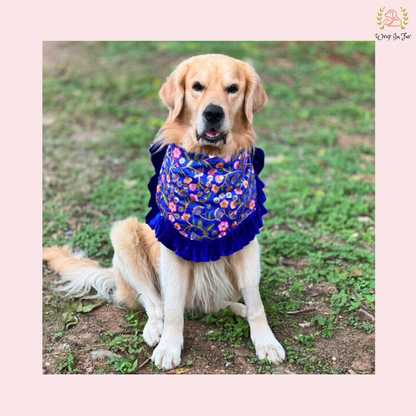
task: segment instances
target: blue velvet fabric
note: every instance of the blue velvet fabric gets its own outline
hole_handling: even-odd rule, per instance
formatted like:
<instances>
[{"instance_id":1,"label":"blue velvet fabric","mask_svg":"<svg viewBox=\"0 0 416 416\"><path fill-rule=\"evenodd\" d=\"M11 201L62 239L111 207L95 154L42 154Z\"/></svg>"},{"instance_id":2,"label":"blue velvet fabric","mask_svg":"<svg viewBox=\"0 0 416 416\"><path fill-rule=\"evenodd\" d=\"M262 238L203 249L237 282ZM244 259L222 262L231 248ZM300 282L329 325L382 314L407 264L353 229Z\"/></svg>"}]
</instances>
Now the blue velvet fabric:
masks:
<instances>
[{"instance_id":1,"label":"blue velvet fabric","mask_svg":"<svg viewBox=\"0 0 416 416\"><path fill-rule=\"evenodd\" d=\"M264 206L266 199L263 189L265 184L258 177L264 165L264 152L259 148L255 148L251 153L243 152L233 158L221 159L204 154L187 152L183 149L174 145L170 145L160 148L154 145L150 149L151 159L155 169L155 174L151 179L148 186L151 195L149 203L150 211L145 220L155 232L156 238L164 245L185 260L195 262L215 261L224 256L229 256L240 250L254 239L263 225L262 218L267 212Z\"/></svg>"}]
</instances>

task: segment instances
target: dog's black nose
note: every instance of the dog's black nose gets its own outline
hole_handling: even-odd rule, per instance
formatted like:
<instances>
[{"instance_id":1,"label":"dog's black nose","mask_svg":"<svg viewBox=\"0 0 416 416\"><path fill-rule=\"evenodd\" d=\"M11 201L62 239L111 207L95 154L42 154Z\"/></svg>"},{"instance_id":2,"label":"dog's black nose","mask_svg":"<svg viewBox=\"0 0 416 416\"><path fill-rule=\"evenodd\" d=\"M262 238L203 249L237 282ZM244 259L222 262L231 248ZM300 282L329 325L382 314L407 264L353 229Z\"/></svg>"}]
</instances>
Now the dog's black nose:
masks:
<instances>
[{"instance_id":1,"label":"dog's black nose","mask_svg":"<svg viewBox=\"0 0 416 416\"><path fill-rule=\"evenodd\" d=\"M204 118L209 122L211 123L215 123L221 121L224 117L225 113L221 106L211 104L206 107L203 113Z\"/></svg>"}]
</instances>

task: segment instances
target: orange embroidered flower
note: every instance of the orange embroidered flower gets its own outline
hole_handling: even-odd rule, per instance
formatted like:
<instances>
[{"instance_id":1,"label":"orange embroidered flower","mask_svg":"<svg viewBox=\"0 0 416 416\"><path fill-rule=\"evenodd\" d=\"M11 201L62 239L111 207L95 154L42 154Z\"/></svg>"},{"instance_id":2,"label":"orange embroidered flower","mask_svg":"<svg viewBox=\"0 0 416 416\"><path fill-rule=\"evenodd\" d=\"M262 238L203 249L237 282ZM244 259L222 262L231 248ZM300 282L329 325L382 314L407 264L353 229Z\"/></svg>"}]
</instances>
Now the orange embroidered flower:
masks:
<instances>
[{"instance_id":1,"label":"orange embroidered flower","mask_svg":"<svg viewBox=\"0 0 416 416\"><path fill-rule=\"evenodd\" d=\"M186 221L188 221L190 218L190 214L184 213L181 218Z\"/></svg>"},{"instance_id":2,"label":"orange embroidered flower","mask_svg":"<svg viewBox=\"0 0 416 416\"><path fill-rule=\"evenodd\" d=\"M184 179L184 181L186 184L190 184L192 182L192 178L188 177Z\"/></svg>"},{"instance_id":3,"label":"orange embroidered flower","mask_svg":"<svg viewBox=\"0 0 416 416\"><path fill-rule=\"evenodd\" d=\"M234 209L237 207L237 202L233 200L230 205L231 208Z\"/></svg>"},{"instance_id":4,"label":"orange embroidered flower","mask_svg":"<svg viewBox=\"0 0 416 416\"><path fill-rule=\"evenodd\" d=\"M223 200L220 204L221 208L225 209L227 208L229 204L227 200Z\"/></svg>"},{"instance_id":5,"label":"orange embroidered flower","mask_svg":"<svg viewBox=\"0 0 416 416\"><path fill-rule=\"evenodd\" d=\"M215 194L219 192L219 187L217 185L213 184L212 187L212 192L216 193Z\"/></svg>"},{"instance_id":6,"label":"orange embroidered flower","mask_svg":"<svg viewBox=\"0 0 416 416\"><path fill-rule=\"evenodd\" d=\"M181 226L177 223L175 223L174 226L177 230L180 230L181 228Z\"/></svg>"}]
</instances>

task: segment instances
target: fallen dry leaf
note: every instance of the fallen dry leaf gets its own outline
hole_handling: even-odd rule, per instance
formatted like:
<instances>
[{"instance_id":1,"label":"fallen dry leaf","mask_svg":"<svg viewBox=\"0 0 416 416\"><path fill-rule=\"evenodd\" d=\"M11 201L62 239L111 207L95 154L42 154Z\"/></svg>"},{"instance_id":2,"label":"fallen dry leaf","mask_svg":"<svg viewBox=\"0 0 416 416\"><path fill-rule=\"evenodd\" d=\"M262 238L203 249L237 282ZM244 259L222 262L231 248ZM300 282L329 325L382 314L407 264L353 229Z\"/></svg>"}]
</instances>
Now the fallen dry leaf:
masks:
<instances>
[{"instance_id":1,"label":"fallen dry leaf","mask_svg":"<svg viewBox=\"0 0 416 416\"><path fill-rule=\"evenodd\" d=\"M168 371L166 374L182 374L187 373L191 370L190 369L178 368L180 369L176 369Z\"/></svg>"},{"instance_id":2,"label":"fallen dry leaf","mask_svg":"<svg viewBox=\"0 0 416 416\"><path fill-rule=\"evenodd\" d=\"M297 311L288 311L287 314L294 315L299 315L311 313L315 312L318 310L315 308L310 308L312 309L308 309Z\"/></svg>"}]
</instances>

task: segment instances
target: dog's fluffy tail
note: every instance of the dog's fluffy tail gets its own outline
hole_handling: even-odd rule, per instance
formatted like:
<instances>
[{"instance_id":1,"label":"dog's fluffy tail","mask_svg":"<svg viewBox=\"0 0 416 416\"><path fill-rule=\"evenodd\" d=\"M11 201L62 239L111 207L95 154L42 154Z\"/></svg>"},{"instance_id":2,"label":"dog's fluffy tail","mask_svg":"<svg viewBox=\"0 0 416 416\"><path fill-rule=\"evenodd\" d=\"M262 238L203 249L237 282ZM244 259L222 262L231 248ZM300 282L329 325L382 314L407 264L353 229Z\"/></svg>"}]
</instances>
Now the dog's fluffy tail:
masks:
<instances>
[{"instance_id":1,"label":"dog's fluffy tail","mask_svg":"<svg viewBox=\"0 0 416 416\"><path fill-rule=\"evenodd\" d=\"M85 258L83 252L73 253L68 246L60 247L54 246L43 248L43 260L47 262L53 270L57 272L60 276L56 290L62 291L66 292L68 296L77 294L84 295L93 288L97 291L96 298L104 298L111 300L113 292L116 286L116 274L113 268L102 269L95 261Z\"/></svg>"}]
</instances>

